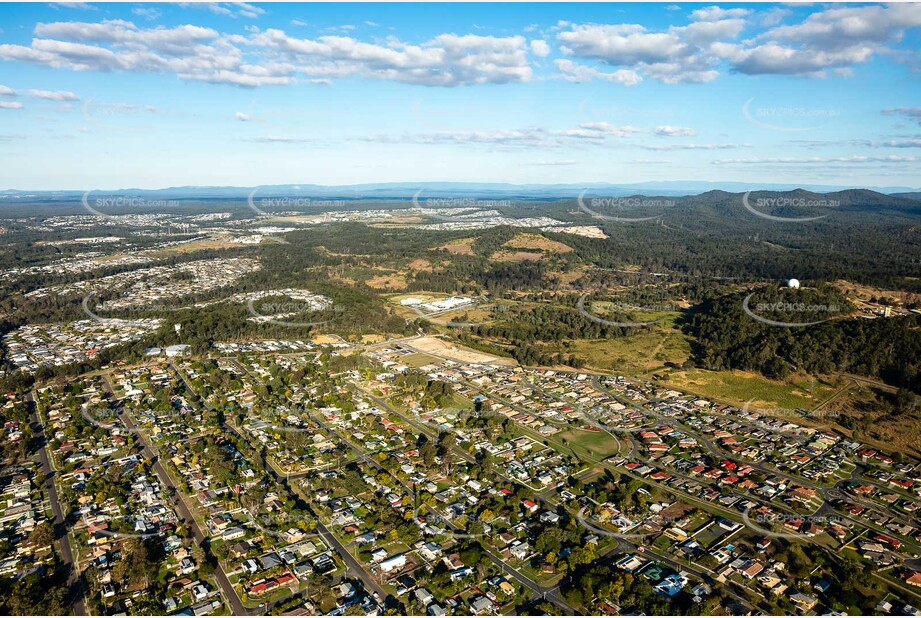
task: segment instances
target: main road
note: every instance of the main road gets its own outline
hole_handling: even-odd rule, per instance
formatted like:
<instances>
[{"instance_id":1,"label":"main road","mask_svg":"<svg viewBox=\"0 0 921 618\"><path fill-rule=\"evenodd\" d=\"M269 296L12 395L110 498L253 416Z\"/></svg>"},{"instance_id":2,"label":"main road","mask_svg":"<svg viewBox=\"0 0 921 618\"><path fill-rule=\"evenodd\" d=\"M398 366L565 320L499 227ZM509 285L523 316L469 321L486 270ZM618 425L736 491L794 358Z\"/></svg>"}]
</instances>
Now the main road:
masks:
<instances>
[{"instance_id":1,"label":"main road","mask_svg":"<svg viewBox=\"0 0 921 618\"><path fill-rule=\"evenodd\" d=\"M78 572L69 540L67 528L55 484L55 472L52 468L47 450L47 440L44 425L39 417L34 392L30 392L27 398L31 405L31 415L33 425L38 428L38 435L40 439L39 459L45 479L45 491L48 495L54 519L54 525L55 537L58 544L63 562L70 567L68 586L73 599L73 607L76 615L87 615L84 598L83 581Z\"/></svg>"},{"instance_id":2,"label":"main road","mask_svg":"<svg viewBox=\"0 0 921 618\"><path fill-rule=\"evenodd\" d=\"M361 565L348 550L320 520L311 508L306 509L313 514L317 527L317 531L327 544L337 552L347 566L347 570L362 581L366 589L377 593L382 600L387 596L386 592ZM267 457L263 457L263 468L274 477L275 481L287 488L289 492L305 502L309 508L309 503L296 486L292 486L289 479L274 468L269 462ZM197 393L185 375L175 363L170 363L172 368L181 379L189 392L194 394L200 398L202 404L213 410L213 406ZM220 424L224 430L245 443L250 443L246 436L234 426L225 421Z\"/></svg>"},{"instance_id":3,"label":"main road","mask_svg":"<svg viewBox=\"0 0 921 618\"><path fill-rule=\"evenodd\" d=\"M167 471L163 466L156 448L149 444L145 437L127 413L122 410L120 417L126 428L137 435L143 446L142 453L148 460L152 461L153 467L163 485L168 488L169 494L175 497L175 505L181 517L192 531L195 541L205 552L206 558L214 568L215 577L225 596L228 600L234 615L249 615L249 610L245 607L222 567L219 560L211 553L208 539L202 532L184 499L180 490L176 487Z\"/></svg>"},{"instance_id":4,"label":"main road","mask_svg":"<svg viewBox=\"0 0 921 618\"><path fill-rule=\"evenodd\" d=\"M510 565L498 554L481 543L481 547L495 564L522 584L544 599L548 599L563 609L570 615L579 615L578 611L566 602L557 592L558 586L552 587L541 586ZM379 406L399 418L431 439L437 439L437 434L434 430L423 423L419 423L389 405L384 399L375 396L354 383L350 383L353 389ZM455 446L452 450L469 463L475 463L475 457ZM514 485L519 483L499 473L504 480ZM453 526L449 520L445 520L449 525Z\"/></svg>"}]
</instances>

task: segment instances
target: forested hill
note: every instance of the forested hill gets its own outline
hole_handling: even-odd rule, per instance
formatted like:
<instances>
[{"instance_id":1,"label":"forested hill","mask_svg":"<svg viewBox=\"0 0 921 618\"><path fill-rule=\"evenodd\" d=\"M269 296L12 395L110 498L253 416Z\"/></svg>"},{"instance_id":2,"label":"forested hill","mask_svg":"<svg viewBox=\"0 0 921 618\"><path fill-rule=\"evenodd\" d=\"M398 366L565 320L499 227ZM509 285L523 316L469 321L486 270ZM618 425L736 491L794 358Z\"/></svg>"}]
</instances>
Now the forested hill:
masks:
<instances>
[{"instance_id":1,"label":"forested hill","mask_svg":"<svg viewBox=\"0 0 921 618\"><path fill-rule=\"evenodd\" d=\"M695 354L699 365L712 370L730 369L755 370L775 378L784 378L794 371L803 371L814 375L839 372L878 377L891 384L921 393L921 318L917 315L871 320L847 316L847 302L832 290L792 290L770 288L759 291L747 305L763 318L786 323L791 326L769 325L752 318L743 304L747 291L705 301L689 320L687 330L695 339ZM818 320L828 320L808 327L794 325ZM757 311L758 304L780 309ZM803 307L815 309L810 312L802 311Z\"/></svg>"},{"instance_id":2,"label":"forested hill","mask_svg":"<svg viewBox=\"0 0 921 618\"><path fill-rule=\"evenodd\" d=\"M719 226L723 229L754 230L769 222L775 225L816 225L837 227L870 223L886 223L901 224L921 221L921 201L907 197L888 195L863 189L857 189L826 193L816 193L798 189L784 192L764 191L733 193L717 190L681 197L635 195L622 198L612 198L588 193L579 200L566 200L561 203L568 210L589 210L598 217L646 217L661 216L663 223L704 230Z\"/></svg>"}]
</instances>

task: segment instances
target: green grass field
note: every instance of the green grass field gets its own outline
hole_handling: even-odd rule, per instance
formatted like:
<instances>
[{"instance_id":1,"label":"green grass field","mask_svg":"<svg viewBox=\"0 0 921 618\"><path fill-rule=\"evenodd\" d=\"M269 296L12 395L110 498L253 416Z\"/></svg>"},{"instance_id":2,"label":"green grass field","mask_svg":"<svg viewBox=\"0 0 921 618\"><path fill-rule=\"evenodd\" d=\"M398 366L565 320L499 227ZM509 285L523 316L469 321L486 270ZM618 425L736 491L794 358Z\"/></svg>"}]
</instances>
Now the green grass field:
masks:
<instances>
[{"instance_id":1,"label":"green grass field","mask_svg":"<svg viewBox=\"0 0 921 618\"><path fill-rule=\"evenodd\" d=\"M575 340L568 344L568 349L579 356L585 358L589 367L600 370L614 371L630 375L645 375L663 367L666 362L683 363L690 357L691 352L689 339L674 325L674 320L681 314L673 312L635 314L638 321L662 320L649 332L640 332L630 336L598 340Z\"/></svg>"},{"instance_id":2,"label":"green grass field","mask_svg":"<svg viewBox=\"0 0 921 618\"><path fill-rule=\"evenodd\" d=\"M440 362L440 359L426 354L417 352L403 356L400 360L406 365L412 368L418 368L423 366Z\"/></svg>"},{"instance_id":3,"label":"green grass field","mask_svg":"<svg viewBox=\"0 0 921 618\"><path fill-rule=\"evenodd\" d=\"M603 459L618 452L618 443L616 439L609 434L601 431L595 432L574 429L556 434L553 438L563 441L565 439L567 446L575 448L579 453L582 449L589 449L595 457Z\"/></svg>"}]
</instances>

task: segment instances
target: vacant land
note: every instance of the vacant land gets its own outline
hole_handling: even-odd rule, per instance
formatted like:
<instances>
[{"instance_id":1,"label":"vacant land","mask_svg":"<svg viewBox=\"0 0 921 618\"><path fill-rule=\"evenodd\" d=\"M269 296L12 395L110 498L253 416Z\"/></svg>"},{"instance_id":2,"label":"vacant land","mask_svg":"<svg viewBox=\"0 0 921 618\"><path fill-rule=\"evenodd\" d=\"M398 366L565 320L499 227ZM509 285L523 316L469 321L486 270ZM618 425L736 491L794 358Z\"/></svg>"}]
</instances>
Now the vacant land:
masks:
<instances>
[{"instance_id":1,"label":"vacant land","mask_svg":"<svg viewBox=\"0 0 921 618\"><path fill-rule=\"evenodd\" d=\"M822 425L834 424L844 434L881 448L897 450L918 456L921 452L921 429L917 413L898 413L892 402L892 394L872 386L854 381L846 381L844 387L835 395L816 409L817 424Z\"/></svg>"},{"instance_id":2,"label":"vacant land","mask_svg":"<svg viewBox=\"0 0 921 618\"><path fill-rule=\"evenodd\" d=\"M563 243L549 239L539 234L531 233L520 233L503 244L501 249L493 253L489 258L494 261L518 263L532 261L538 261L548 256L568 253L574 251L571 247Z\"/></svg>"},{"instance_id":3,"label":"vacant land","mask_svg":"<svg viewBox=\"0 0 921 618\"><path fill-rule=\"evenodd\" d=\"M690 345L688 339L679 332L670 331L659 333L647 333L617 338L597 340L575 340L566 348L581 358L586 359L587 368L630 375L641 376L653 373L665 367L665 362L683 364L690 356Z\"/></svg>"},{"instance_id":4,"label":"vacant land","mask_svg":"<svg viewBox=\"0 0 921 618\"><path fill-rule=\"evenodd\" d=\"M102 256L94 259L96 263L103 264L123 259L129 257L145 256L151 259L158 259L183 254L193 253L198 251L217 250L240 247L240 243L234 243L231 236L218 234L207 238L155 249L151 249L134 254L120 253Z\"/></svg>"},{"instance_id":5,"label":"vacant land","mask_svg":"<svg viewBox=\"0 0 921 618\"><path fill-rule=\"evenodd\" d=\"M406 288L408 284L404 275L399 273L391 273L393 274L379 275L370 278L365 282L370 288L381 290L401 290Z\"/></svg>"},{"instance_id":6,"label":"vacant land","mask_svg":"<svg viewBox=\"0 0 921 618\"><path fill-rule=\"evenodd\" d=\"M433 248L436 250L443 250L452 254L463 255L474 255L473 244L477 238L469 238L457 239L443 245Z\"/></svg>"},{"instance_id":7,"label":"vacant land","mask_svg":"<svg viewBox=\"0 0 921 618\"><path fill-rule=\"evenodd\" d=\"M833 395L839 385L829 381L805 378L788 382L774 381L755 373L735 370L729 371L709 371L701 369L666 372L661 384L717 401L741 406L750 401L753 408L779 408L785 410L812 410Z\"/></svg>"},{"instance_id":8,"label":"vacant land","mask_svg":"<svg viewBox=\"0 0 921 618\"><path fill-rule=\"evenodd\" d=\"M499 262L509 262L518 263L530 261L538 261L544 258L544 253L521 251L513 251L501 250L493 253L490 259Z\"/></svg>"},{"instance_id":9,"label":"vacant land","mask_svg":"<svg viewBox=\"0 0 921 618\"><path fill-rule=\"evenodd\" d=\"M513 366L517 364L515 360L488 354L446 342L434 337L424 337L412 341L410 345L413 349L464 363L496 364Z\"/></svg>"},{"instance_id":10,"label":"vacant land","mask_svg":"<svg viewBox=\"0 0 921 618\"><path fill-rule=\"evenodd\" d=\"M639 376L653 373L665 367L666 363L683 364L691 357L690 339L673 323L680 314L676 312L660 313L634 313L631 320L644 321L655 321L656 325L649 330L644 330L628 336L597 340L576 340L569 343L566 348L585 360L589 368L606 371L614 371L625 374Z\"/></svg>"},{"instance_id":11,"label":"vacant land","mask_svg":"<svg viewBox=\"0 0 921 618\"><path fill-rule=\"evenodd\" d=\"M417 368L432 364L439 363L440 359L427 354L417 352L402 357L402 362L406 365L413 368Z\"/></svg>"},{"instance_id":12,"label":"vacant land","mask_svg":"<svg viewBox=\"0 0 921 618\"><path fill-rule=\"evenodd\" d=\"M577 267L562 271L552 271L548 273L548 276L556 280L561 284L565 286L569 286L582 278L585 273L585 269L580 267Z\"/></svg>"},{"instance_id":13,"label":"vacant land","mask_svg":"<svg viewBox=\"0 0 921 618\"><path fill-rule=\"evenodd\" d=\"M334 344L345 343L344 339L337 335L321 334L317 335L311 339L312 343L319 345L328 344Z\"/></svg>"},{"instance_id":14,"label":"vacant land","mask_svg":"<svg viewBox=\"0 0 921 618\"><path fill-rule=\"evenodd\" d=\"M573 250L571 247L563 243L549 239L539 234L529 233L521 233L508 241L502 246L518 249L524 249L555 253L567 253Z\"/></svg>"},{"instance_id":15,"label":"vacant land","mask_svg":"<svg viewBox=\"0 0 921 618\"><path fill-rule=\"evenodd\" d=\"M605 239L609 237L602 229L596 226L572 226L568 227L562 227L551 230L558 233L563 233L586 237L588 238Z\"/></svg>"},{"instance_id":16,"label":"vacant land","mask_svg":"<svg viewBox=\"0 0 921 618\"><path fill-rule=\"evenodd\" d=\"M155 257L165 257L171 255L187 253L206 250L217 250L240 246L239 243L234 243L231 236L227 235L216 235L207 239L197 240L155 250L150 253Z\"/></svg>"},{"instance_id":17,"label":"vacant land","mask_svg":"<svg viewBox=\"0 0 921 618\"><path fill-rule=\"evenodd\" d=\"M876 287L872 287L844 280L837 280L831 284L853 300L868 301L873 298L883 298L896 300L903 303L916 303L921 302L921 294L913 293L901 290L883 289Z\"/></svg>"},{"instance_id":18,"label":"vacant land","mask_svg":"<svg viewBox=\"0 0 921 618\"><path fill-rule=\"evenodd\" d=\"M495 317L487 307L476 307L456 310L438 314L437 321L441 323L450 322L455 319L459 321L474 324L481 323L485 323L494 319Z\"/></svg>"},{"instance_id":19,"label":"vacant land","mask_svg":"<svg viewBox=\"0 0 921 618\"><path fill-rule=\"evenodd\" d=\"M408 299L417 299L423 302L428 302L445 298L446 294L442 293L419 291L417 292L386 295L387 300L395 304L399 305L401 301Z\"/></svg>"},{"instance_id":20,"label":"vacant land","mask_svg":"<svg viewBox=\"0 0 921 618\"><path fill-rule=\"evenodd\" d=\"M412 270L418 271L431 272L433 269L432 263L428 260L423 258L419 258L412 261L408 264L408 268Z\"/></svg>"}]
</instances>

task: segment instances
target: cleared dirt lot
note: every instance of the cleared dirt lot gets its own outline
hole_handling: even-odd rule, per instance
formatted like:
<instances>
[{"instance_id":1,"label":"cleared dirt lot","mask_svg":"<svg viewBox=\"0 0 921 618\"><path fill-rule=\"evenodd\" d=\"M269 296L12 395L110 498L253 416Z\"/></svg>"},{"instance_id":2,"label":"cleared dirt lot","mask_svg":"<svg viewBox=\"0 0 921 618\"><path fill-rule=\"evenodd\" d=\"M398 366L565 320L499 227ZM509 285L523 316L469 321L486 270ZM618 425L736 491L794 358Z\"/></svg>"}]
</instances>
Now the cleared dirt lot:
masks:
<instances>
[{"instance_id":1,"label":"cleared dirt lot","mask_svg":"<svg viewBox=\"0 0 921 618\"><path fill-rule=\"evenodd\" d=\"M413 341L408 345L415 350L463 363L485 364L509 366L514 366L518 363L512 359L500 357L455 345L433 337L424 337Z\"/></svg>"},{"instance_id":2,"label":"cleared dirt lot","mask_svg":"<svg viewBox=\"0 0 921 618\"><path fill-rule=\"evenodd\" d=\"M545 237L539 234L527 233L521 233L505 243L504 246L517 249L526 249L556 253L567 253L572 251L572 248L565 244Z\"/></svg>"},{"instance_id":3,"label":"cleared dirt lot","mask_svg":"<svg viewBox=\"0 0 921 618\"><path fill-rule=\"evenodd\" d=\"M472 246L476 239L474 238L462 238L434 248L437 250L444 250L452 254L459 255L475 255Z\"/></svg>"}]
</instances>

